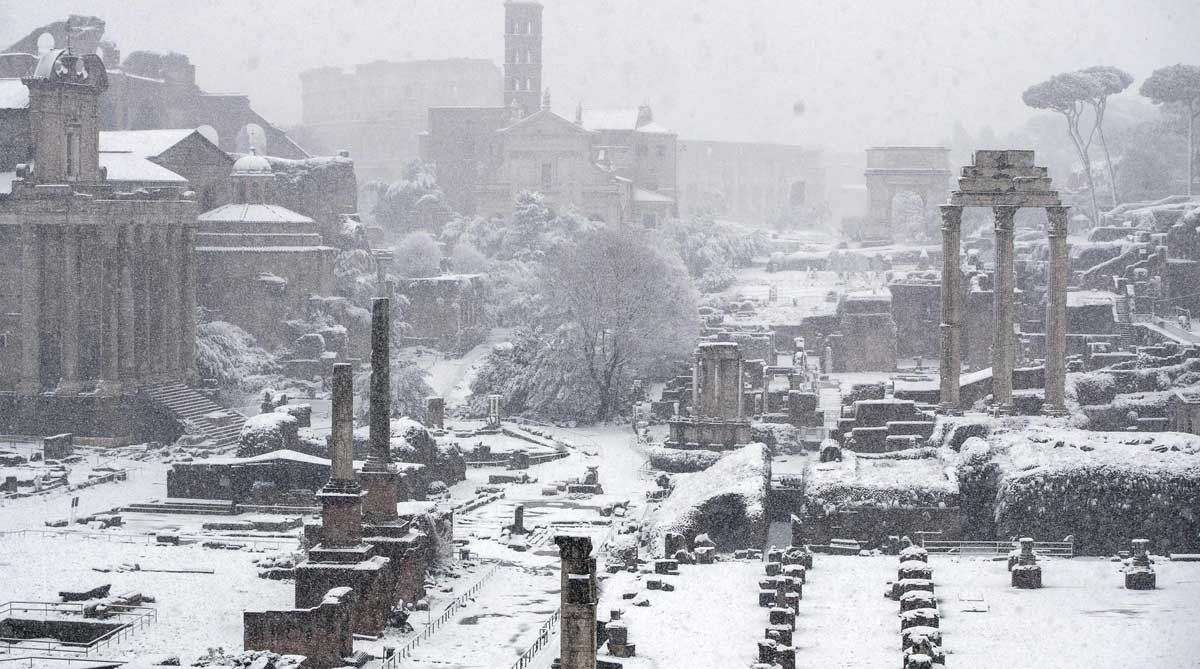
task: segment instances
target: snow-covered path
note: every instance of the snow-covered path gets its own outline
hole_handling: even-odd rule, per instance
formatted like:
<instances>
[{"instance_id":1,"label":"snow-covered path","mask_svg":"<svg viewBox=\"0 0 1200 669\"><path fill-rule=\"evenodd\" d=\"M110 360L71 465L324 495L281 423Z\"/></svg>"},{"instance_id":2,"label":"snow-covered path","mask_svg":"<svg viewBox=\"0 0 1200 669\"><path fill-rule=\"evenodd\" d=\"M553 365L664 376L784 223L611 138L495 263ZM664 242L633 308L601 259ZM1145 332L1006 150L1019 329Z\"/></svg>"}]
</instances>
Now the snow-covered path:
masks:
<instances>
[{"instance_id":1,"label":"snow-covered path","mask_svg":"<svg viewBox=\"0 0 1200 669\"><path fill-rule=\"evenodd\" d=\"M429 373L428 382L435 396L445 397L447 411L456 408L464 403L471 394L470 386L478 366L496 344L505 341L511 336L512 330L508 328L495 328L490 330L485 340L462 356L457 358L450 358L437 354L424 354L417 358L418 364Z\"/></svg>"}]
</instances>

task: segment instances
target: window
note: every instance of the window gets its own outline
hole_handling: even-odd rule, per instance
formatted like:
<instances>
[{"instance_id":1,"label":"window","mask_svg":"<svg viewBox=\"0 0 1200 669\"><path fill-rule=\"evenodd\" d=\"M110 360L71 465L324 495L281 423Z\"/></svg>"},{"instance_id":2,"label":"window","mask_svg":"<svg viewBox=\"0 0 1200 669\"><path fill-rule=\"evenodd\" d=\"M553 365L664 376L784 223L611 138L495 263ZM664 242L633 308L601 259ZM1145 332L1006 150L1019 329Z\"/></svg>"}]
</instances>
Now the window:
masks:
<instances>
[{"instance_id":1,"label":"window","mask_svg":"<svg viewBox=\"0 0 1200 669\"><path fill-rule=\"evenodd\" d=\"M550 162L543 162L541 165L541 188L545 191L553 190L553 164Z\"/></svg>"},{"instance_id":2,"label":"window","mask_svg":"<svg viewBox=\"0 0 1200 669\"><path fill-rule=\"evenodd\" d=\"M78 134L74 131L68 131L67 135L66 166L66 176L68 180L77 180L79 176L79 147Z\"/></svg>"}]
</instances>

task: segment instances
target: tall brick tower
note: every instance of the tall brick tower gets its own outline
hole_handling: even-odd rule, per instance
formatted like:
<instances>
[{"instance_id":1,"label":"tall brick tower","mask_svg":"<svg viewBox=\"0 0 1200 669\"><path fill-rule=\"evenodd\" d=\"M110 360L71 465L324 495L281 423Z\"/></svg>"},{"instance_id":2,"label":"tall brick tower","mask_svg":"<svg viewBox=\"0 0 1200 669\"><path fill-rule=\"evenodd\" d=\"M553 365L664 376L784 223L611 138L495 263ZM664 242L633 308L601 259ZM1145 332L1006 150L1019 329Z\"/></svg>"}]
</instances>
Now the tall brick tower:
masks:
<instances>
[{"instance_id":1,"label":"tall brick tower","mask_svg":"<svg viewBox=\"0 0 1200 669\"><path fill-rule=\"evenodd\" d=\"M510 108L516 107L520 116L524 117L539 110L541 106L542 94L542 6L539 2L520 0L505 0L505 55L504 76L505 105Z\"/></svg>"}]
</instances>

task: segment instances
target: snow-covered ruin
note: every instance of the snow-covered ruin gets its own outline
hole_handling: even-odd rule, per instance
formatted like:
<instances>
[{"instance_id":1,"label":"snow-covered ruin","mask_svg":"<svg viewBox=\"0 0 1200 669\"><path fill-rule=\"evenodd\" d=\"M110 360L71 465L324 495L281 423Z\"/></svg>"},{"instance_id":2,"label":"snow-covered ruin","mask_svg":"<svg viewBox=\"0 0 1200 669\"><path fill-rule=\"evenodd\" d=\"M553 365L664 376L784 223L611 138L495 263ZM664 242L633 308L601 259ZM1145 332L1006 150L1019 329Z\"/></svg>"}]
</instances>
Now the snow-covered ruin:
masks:
<instances>
[{"instance_id":1,"label":"snow-covered ruin","mask_svg":"<svg viewBox=\"0 0 1200 669\"><path fill-rule=\"evenodd\" d=\"M189 40L164 27L182 14L160 7L103 18L78 14L41 26L30 6L0 13L0 66L0 666L116 668L183 666L264 669L795 669L799 667L1196 667L1200 650L1200 348L1200 179L1194 129L1200 118L1200 64L1176 64L1178 35L1200 30L1200 12L1068 3L1060 17L986 1L924 17L902 3L797 7L774 3L541 3L537 1L308 4L188 7ZM999 30L954 43L962 25L1021 25L1021 51ZM1105 64L1056 74L1046 69L1077 58Z\"/></svg>"}]
</instances>

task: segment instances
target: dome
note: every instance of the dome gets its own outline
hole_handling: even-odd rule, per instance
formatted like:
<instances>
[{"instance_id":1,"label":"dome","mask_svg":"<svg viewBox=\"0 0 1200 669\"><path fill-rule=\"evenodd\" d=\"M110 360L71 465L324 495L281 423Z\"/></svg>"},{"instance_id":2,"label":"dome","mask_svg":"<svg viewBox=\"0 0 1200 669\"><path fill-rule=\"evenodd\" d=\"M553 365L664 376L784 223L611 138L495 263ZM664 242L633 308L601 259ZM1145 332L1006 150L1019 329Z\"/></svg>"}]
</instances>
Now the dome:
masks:
<instances>
[{"instance_id":1,"label":"dome","mask_svg":"<svg viewBox=\"0 0 1200 669\"><path fill-rule=\"evenodd\" d=\"M258 155L256 149L251 148L251 152L237 160L233 165L233 175L261 175L268 176L274 174L269 161L265 158Z\"/></svg>"}]
</instances>

